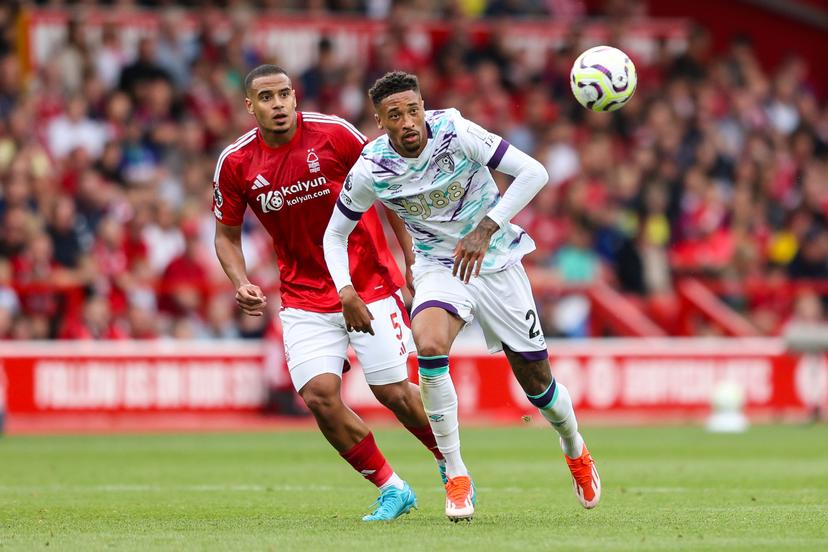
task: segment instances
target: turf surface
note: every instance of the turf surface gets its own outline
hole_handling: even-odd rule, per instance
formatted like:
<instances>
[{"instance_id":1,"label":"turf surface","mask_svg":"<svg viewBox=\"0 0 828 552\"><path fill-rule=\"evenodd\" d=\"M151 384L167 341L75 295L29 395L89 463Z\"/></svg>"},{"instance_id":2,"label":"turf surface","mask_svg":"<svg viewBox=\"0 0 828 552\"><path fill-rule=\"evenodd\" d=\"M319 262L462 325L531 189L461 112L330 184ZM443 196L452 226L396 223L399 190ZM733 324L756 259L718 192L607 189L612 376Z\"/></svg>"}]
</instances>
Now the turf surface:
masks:
<instances>
[{"instance_id":1,"label":"turf surface","mask_svg":"<svg viewBox=\"0 0 828 552\"><path fill-rule=\"evenodd\" d=\"M377 439L395 469L410 482L418 496L419 509L391 524L367 524L359 521L377 495L372 487L353 473L316 432L166 435L156 436L8 437L0 438L0 550L158 550L504 550L828 550L828 427L777 426L756 427L739 436L710 435L692 427L626 428L589 428L584 432L604 480L602 504L594 511L583 511L574 498L567 471L550 430L531 427L463 430L464 455L479 488L478 513L472 523L453 524L445 520L437 470L426 451L402 430L377 431Z\"/></svg>"}]
</instances>

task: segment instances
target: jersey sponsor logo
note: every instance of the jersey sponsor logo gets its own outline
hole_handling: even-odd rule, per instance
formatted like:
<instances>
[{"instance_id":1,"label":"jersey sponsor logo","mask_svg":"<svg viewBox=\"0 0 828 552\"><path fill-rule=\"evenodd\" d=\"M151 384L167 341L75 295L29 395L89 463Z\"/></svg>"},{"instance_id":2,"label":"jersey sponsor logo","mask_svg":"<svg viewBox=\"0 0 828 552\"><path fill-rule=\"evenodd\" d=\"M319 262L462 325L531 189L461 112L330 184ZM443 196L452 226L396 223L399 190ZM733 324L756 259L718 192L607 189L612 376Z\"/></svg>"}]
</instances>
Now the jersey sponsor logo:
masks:
<instances>
[{"instance_id":1,"label":"jersey sponsor logo","mask_svg":"<svg viewBox=\"0 0 828 552\"><path fill-rule=\"evenodd\" d=\"M432 209L442 209L461 200L467 191L460 182L453 182L445 189L439 189L429 192L428 195L421 193L415 196L410 196L393 200L393 202L405 209L406 213L413 217L420 217L425 220L429 218L432 214Z\"/></svg>"},{"instance_id":2,"label":"jersey sponsor logo","mask_svg":"<svg viewBox=\"0 0 828 552\"><path fill-rule=\"evenodd\" d=\"M280 210L284 205L285 201L281 192L277 190L271 190L269 191L258 195L257 198L260 203L262 212L266 213Z\"/></svg>"},{"instance_id":3,"label":"jersey sponsor logo","mask_svg":"<svg viewBox=\"0 0 828 552\"><path fill-rule=\"evenodd\" d=\"M330 188L324 187L329 183L325 176L320 176L314 179L303 181L298 181L292 185L282 186L277 190L272 190L260 194L256 197L260 204L263 213L273 212L282 209L285 205L290 206L297 205L309 200L330 194Z\"/></svg>"},{"instance_id":4,"label":"jersey sponsor logo","mask_svg":"<svg viewBox=\"0 0 828 552\"><path fill-rule=\"evenodd\" d=\"M320 172L321 168L320 163L318 156L312 148L308 150L308 152L306 160L308 167L310 173L316 173Z\"/></svg>"},{"instance_id":5,"label":"jersey sponsor logo","mask_svg":"<svg viewBox=\"0 0 828 552\"><path fill-rule=\"evenodd\" d=\"M307 192L311 189L326 185L328 182L325 176L320 176L314 179L303 181L298 181L294 184L287 186L281 186L281 193L286 197L289 195L305 192Z\"/></svg>"},{"instance_id":6,"label":"jersey sponsor logo","mask_svg":"<svg viewBox=\"0 0 828 552\"><path fill-rule=\"evenodd\" d=\"M439 170L448 174L453 174L455 170L455 163L451 154L451 153L446 151L442 153L435 157L435 162Z\"/></svg>"},{"instance_id":7,"label":"jersey sponsor logo","mask_svg":"<svg viewBox=\"0 0 828 552\"><path fill-rule=\"evenodd\" d=\"M265 187L271 186L270 182L265 179L261 174L258 174L253 183L250 190L256 190Z\"/></svg>"}]
</instances>

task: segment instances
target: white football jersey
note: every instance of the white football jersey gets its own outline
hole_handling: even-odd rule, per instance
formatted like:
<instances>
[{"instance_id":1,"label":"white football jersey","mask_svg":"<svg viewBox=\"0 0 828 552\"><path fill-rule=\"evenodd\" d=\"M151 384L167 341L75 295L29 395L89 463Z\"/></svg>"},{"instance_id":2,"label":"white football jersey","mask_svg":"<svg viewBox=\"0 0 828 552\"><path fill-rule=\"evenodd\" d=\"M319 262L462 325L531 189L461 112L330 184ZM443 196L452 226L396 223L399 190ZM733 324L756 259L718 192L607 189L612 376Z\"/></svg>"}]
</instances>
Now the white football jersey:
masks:
<instances>
[{"instance_id":1,"label":"white football jersey","mask_svg":"<svg viewBox=\"0 0 828 552\"><path fill-rule=\"evenodd\" d=\"M452 268L455 246L461 238L470 232L500 200L500 194L488 168L496 168L509 146L508 142L462 117L456 109L425 111L428 139L426 147L416 159L399 156L385 134L367 144L346 179L338 203L346 215L355 220L378 199L402 219L412 237L418 266L425 261ZM516 263L535 248L534 240L518 226L510 223L493 235L481 269L482 273L499 271Z\"/></svg>"}]
</instances>

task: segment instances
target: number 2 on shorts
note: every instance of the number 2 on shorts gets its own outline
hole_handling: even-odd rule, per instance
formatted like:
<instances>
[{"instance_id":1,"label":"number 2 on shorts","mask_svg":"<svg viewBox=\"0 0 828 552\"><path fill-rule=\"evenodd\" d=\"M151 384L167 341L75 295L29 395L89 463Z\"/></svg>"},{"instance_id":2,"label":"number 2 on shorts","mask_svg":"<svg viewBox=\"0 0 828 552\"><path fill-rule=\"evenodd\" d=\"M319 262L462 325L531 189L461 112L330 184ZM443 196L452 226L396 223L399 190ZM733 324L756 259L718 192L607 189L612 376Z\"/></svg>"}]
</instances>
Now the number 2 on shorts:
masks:
<instances>
[{"instance_id":1,"label":"number 2 on shorts","mask_svg":"<svg viewBox=\"0 0 828 552\"><path fill-rule=\"evenodd\" d=\"M532 322L529 331L529 338L533 339L540 335L540 331L536 329L537 321L537 316L535 312L531 309L527 311L525 316L525 320L529 321L531 317Z\"/></svg>"}]
</instances>

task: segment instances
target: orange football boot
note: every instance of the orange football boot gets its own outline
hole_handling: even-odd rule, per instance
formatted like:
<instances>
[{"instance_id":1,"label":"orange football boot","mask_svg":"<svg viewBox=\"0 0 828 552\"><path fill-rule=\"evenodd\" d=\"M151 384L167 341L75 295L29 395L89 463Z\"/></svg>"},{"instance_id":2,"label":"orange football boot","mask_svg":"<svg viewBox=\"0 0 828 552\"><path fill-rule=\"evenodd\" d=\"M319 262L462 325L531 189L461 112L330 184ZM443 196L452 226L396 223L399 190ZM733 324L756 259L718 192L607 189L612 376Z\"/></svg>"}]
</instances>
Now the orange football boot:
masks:
<instances>
[{"instance_id":1,"label":"orange football boot","mask_svg":"<svg viewBox=\"0 0 828 552\"><path fill-rule=\"evenodd\" d=\"M585 444L584 444L580 458L574 459L564 455L572 476L574 490L578 500L585 509L592 509L597 505L600 499L601 493L601 481L594 462Z\"/></svg>"}]
</instances>

